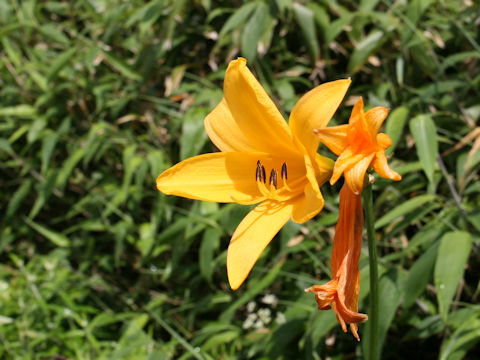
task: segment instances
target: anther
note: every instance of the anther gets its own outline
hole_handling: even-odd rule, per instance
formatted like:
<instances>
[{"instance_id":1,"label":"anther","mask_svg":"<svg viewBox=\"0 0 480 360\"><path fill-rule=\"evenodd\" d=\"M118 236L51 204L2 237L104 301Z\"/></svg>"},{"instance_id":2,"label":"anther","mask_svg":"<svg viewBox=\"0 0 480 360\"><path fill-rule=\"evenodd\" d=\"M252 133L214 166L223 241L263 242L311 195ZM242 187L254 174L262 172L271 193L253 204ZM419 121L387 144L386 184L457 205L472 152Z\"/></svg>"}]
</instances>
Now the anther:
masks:
<instances>
[{"instance_id":1,"label":"anther","mask_svg":"<svg viewBox=\"0 0 480 360\"><path fill-rule=\"evenodd\" d=\"M276 189L277 187L277 171L274 169L272 169L270 174L269 181L269 185L271 185L273 184Z\"/></svg>"},{"instance_id":2,"label":"anther","mask_svg":"<svg viewBox=\"0 0 480 360\"><path fill-rule=\"evenodd\" d=\"M262 177L261 179L265 184L266 180L266 173L265 169L263 165L261 165L261 173Z\"/></svg>"},{"instance_id":3,"label":"anther","mask_svg":"<svg viewBox=\"0 0 480 360\"><path fill-rule=\"evenodd\" d=\"M255 178L256 181L262 181L262 173L261 166L262 168L260 161L257 161L256 171Z\"/></svg>"},{"instance_id":4,"label":"anther","mask_svg":"<svg viewBox=\"0 0 480 360\"><path fill-rule=\"evenodd\" d=\"M287 164L284 162L281 169L281 175L282 179L286 180L288 179L287 170Z\"/></svg>"}]
</instances>

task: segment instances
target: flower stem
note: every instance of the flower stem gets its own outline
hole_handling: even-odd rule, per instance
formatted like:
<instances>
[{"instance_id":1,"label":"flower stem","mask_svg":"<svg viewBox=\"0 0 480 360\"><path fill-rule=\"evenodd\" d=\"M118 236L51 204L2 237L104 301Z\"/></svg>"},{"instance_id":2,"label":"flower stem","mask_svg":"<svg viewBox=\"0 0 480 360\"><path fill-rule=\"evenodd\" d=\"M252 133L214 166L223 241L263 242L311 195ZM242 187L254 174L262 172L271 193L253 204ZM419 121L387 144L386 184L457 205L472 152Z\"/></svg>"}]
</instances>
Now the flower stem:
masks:
<instances>
[{"instance_id":1,"label":"flower stem","mask_svg":"<svg viewBox=\"0 0 480 360\"><path fill-rule=\"evenodd\" d=\"M379 355L378 342L378 305L379 301L378 294L378 270L376 249L374 223L372 189L372 185L368 184L363 190L364 200L365 220L367 231L367 236L369 255L370 291L369 296L370 306L368 315L370 324L369 329L369 360L377 360Z\"/></svg>"}]
</instances>

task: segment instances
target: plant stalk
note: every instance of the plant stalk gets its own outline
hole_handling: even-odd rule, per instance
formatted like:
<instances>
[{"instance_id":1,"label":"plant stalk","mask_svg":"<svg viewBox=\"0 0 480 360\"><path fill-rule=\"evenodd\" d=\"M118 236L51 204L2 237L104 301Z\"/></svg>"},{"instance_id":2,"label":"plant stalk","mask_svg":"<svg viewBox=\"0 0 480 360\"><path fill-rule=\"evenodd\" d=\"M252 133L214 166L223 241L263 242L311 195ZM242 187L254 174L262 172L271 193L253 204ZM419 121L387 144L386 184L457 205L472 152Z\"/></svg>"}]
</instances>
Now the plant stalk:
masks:
<instances>
[{"instance_id":1,"label":"plant stalk","mask_svg":"<svg viewBox=\"0 0 480 360\"><path fill-rule=\"evenodd\" d=\"M370 290L369 297L370 306L368 315L370 324L369 329L369 360L378 360L379 351L378 346L378 311L379 307L378 286L378 269L376 248L374 224L372 189L372 185L367 183L363 190L364 202L365 220L367 232L367 236L369 255Z\"/></svg>"}]
</instances>

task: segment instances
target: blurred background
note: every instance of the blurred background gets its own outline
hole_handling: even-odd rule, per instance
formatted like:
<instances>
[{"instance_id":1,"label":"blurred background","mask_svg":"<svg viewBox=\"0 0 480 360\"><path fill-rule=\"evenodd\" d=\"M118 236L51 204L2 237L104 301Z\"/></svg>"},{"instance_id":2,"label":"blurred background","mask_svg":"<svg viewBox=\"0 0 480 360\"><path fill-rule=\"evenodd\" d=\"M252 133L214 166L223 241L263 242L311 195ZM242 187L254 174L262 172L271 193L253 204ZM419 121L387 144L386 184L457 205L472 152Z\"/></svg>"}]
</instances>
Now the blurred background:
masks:
<instances>
[{"instance_id":1,"label":"blurred background","mask_svg":"<svg viewBox=\"0 0 480 360\"><path fill-rule=\"evenodd\" d=\"M155 177L174 163L200 153L216 151L203 130L203 119L222 98L222 82L228 61L239 56L247 57L249 66L286 117L302 93L323 82L351 76L353 83L331 125L345 123L356 98L362 95L368 107L383 105L392 110L383 128L392 138L390 165L404 176L399 184L378 178L374 186L376 226L380 263L380 337L383 359L477 359L480 352L480 178L480 4L473 0L234 1L208 0L86 0L68 1L0 0L0 355L1 359L362 359L368 340L366 325L360 325L361 342L342 332L332 311L317 311L313 295L303 293L305 287L330 279L329 257L338 210L338 186L322 186L327 206L317 218L302 225L289 222L270 245L243 286L234 293L227 284L225 263L229 237L250 208L234 204L222 205L166 196L155 190ZM368 259L365 247L360 264L362 277L360 311L368 311ZM320 152L333 156L323 147Z\"/></svg>"}]
</instances>

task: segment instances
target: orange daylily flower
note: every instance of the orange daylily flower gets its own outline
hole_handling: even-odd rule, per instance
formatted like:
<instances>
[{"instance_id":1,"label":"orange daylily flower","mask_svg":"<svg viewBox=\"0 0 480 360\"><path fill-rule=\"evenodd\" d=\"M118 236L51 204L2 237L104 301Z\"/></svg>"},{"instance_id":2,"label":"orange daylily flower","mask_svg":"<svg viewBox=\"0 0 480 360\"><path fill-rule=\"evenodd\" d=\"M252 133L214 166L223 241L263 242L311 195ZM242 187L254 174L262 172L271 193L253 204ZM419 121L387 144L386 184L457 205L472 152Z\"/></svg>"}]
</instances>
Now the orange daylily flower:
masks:
<instances>
[{"instance_id":1,"label":"orange daylily flower","mask_svg":"<svg viewBox=\"0 0 480 360\"><path fill-rule=\"evenodd\" d=\"M338 155L330 182L332 186L344 172L345 182L340 193L340 212L333 244L331 258L332 280L323 285L315 285L305 290L314 293L319 309L329 309L332 305L343 331L347 332L346 323L350 323L350 328L354 336L359 340L357 324L369 318L364 314L358 313L358 299L360 284L359 269L358 265L361 247L363 225L364 223L361 194L363 187L366 172L370 166L382 177L394 180L401 180L401 176L389 168L384 151L393 143L387 134L377 133L388 114L388 109L381 107L376 107L364 113L363 108L363 101L361 97L354 106L348 125L344 125L314 130L321 141L331 150Z\"/></svg>"},{"instance_id":2,"label":"orange daylily flower","mask_svg":"<svg viewBox=\"0 0 480 360\"><path fill-rule=\"evenodd\" d=\"M366 172L371 165L381 177L397 181L401 180L401 176L388 166L386 157L384 152L392 143L390 137L383 133L378 132L389 111L386 107L375 107L364 113L363 109L364 105L362 98L360 98L355 105L350 116L349 124L314 130L321 142L325 144L332 152L339 156L335 163L333 174L329 182L333 185L340 177L344 173L346 183L356 195L362 192Z\"/></svg>"},{"instance_id":3,"label":"orange daylily flower","mask_svg":"<svg viewBox=\"0 0 480 360\"><path fill-rule=\"evenodd\" d=\"M361 250L362 234L364 220L361 199L361 195L354 194L348 185L344 184L340 193L340 211L335 234L331 256L331 262L332 280L323 285L314 285L304 291L315 293L315 297L319 310L326 310L333 306L337 319L345 333L347 330L346 323L349 323L351 331L357 340L360 340L358 333L358 323L368 320L368 316L364 314L358 313L358 300L360 285L360 281L359 268L358 264Z\"/></svg>"},{"instance_id":4,"label":"orange daylily flower","mask_svg":"<svg viewBox=\"0 0 480 360\"><path fill-rule=\"evenodd\" d=\"M333 165L333 161L316 153L320 141L312 129L325 127L340 104L350 84L351 80L339 80L320 85L303 96L294 107L287 124L273 102L246 66L246 59L240 58L229 63L224 82L224 97L218 105L205 119L205 128L208 135L221 152L201 155L184 160L159 175L156 182L157 188L164 193L195 199L227 203L234 202L241 204L258 204L241 222L232 236L227 253L227 272L230 285L234 291L242 284L262 252L275 235L289 219L301 224L316 215L325 204L319 187L330 178Z\"/></svg>"}]
</instances>

